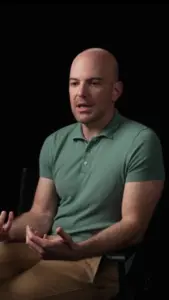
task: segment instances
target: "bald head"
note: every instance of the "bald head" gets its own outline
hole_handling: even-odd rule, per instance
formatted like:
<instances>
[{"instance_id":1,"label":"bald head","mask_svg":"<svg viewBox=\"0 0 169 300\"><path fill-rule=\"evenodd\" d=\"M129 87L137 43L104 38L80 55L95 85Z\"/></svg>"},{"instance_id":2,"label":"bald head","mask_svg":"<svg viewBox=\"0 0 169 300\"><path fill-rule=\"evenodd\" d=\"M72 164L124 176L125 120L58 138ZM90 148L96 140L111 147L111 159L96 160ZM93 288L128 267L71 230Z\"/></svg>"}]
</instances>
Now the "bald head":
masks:
<instances>
[{"instance_id":1,"label":"bald head","mask_svg":"<svg viewBox=\"0 0 169 300\"><path fill-rule=\"evenodd\" d=\"M75 69L77 70L78 66L81 70L81 66L84 65L86 66L91 65L97 72L102 73L103 76L112 81L117 81L119 76L119 72L118 63L115 57L108 51L104 49L100 48L90 48L86 50L85 50L77 55L73 61L71 67L70 73L72 73Z\"/></svg>"},{"instance_id":2,"label":"bald head","mask_svg":"<svg viewBox=\"0 0 169 300\"><path fill-rule=\"evenodd\" d=\"M114 107L116 102L120 96L122 92L122 87L121 83L118 79L118 64L115 58L111 53L106 50L98 48L91 48L93 49L88 49L78 54L73 61L71 66L69 82L69 90L70 100L72 111L76 119L87 126L91 126L95 127L100 121L102 124L102 121L107 122L111 119L114 112Z\"/></svg>"}]
</instances>

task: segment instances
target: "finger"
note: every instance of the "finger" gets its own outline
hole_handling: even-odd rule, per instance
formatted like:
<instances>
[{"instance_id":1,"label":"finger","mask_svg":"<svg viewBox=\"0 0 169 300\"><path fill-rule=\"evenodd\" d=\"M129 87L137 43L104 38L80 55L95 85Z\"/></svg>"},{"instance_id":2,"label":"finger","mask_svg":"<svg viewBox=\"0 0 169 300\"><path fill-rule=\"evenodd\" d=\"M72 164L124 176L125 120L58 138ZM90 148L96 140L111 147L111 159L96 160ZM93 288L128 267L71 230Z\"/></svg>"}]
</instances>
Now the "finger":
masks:
<instances>
[{"instance_id":1,"label":"finger","mask_svg":"<svg viewBox=\"0 0 169 300\"><path fill-rule=\"evenodd\" d=\"M63 238L63 240L71 246L73 243L71 236L64 231L63 228L59 227L56 229L56 232L59 236Z\"/></svg>"},{"instance_id":2,"label":"finger","mask_svg":"<svg viewBox=\"0 0 169 300\"><path fill-rule=\"evenodd\" d=\"M26 228L26 237L30 240L32 240L33 236L35 236L34 232L33 231L30 227L30 226L27 225Z\"/></svg>"},{"instance_id":3,"label":"finger","mask_svg":"<svg viewBox=\"0 0 169 300\"><path fill-rule=\"evenodd\" d=\"M26 233L31 240L34 236L36 236L37 231L33 230L33 228L28 225L26 227Z\"/></svg>"},{"instance_id":4,"label":"finger","mask_svg":"<svg viewBox=\"0 0 169 300\"><path fill-rule=\"evenodd\" d=\"M44 252L43 248L42 248L35 243L33 242L29 239L28 238L26 243L29 247L30 248L36 252L41 256L43 256L45 252Z\"/></svg>"},{"instance_id":5,"label":"finger","mask_svg":"<svg viewBox=\"0 0 169 300\"><path fill-rule=\"evenodd\" d=\"M2 225L4 225L7 214L7 212L6 211L2 211L0 215L0 228L4 226Z\"/></svg>"},{"instance_id":6,"label":"finger","mask_svg":"<svg viewBox=\"0 0 169 300\"><path fill-rule=\"evenodd\" d=\"M13 220L14 220L14 216L13 212L10 212L8 216L8 219L6 224L4 224L3 228L6 232L7 231L11 228Z\"/></svg>"},{"instance_id":7,"label":"finger","mask_svg":"<svg viewBox=\"0 0 169 300\"><path fill-rule=\"evenodd\" d=\"M34 237L37 237L34 234L34 233L29 226L26 226L26 244L32 249L36 251L41 255L45 252L44 251L42 247L35 242L34 241Z\"/></svg>"},{"instance_id":8,"label":"finger","mask_svg":"<svg viewBox=\"0 0 169 300\"><path fill-rule=\"evenodd\" d=\"M27 227L27 233L29 240L30 240L39 246L43 248L46 246L46 238L45 240L42 238L36 235L35 234L28 225Z\"/></svg>"},{"instance_id":9,"label":"finger","mask_svg":"<svg viewBox=\"0 0 169 300\"><path fill-rule=\"evenodd\" d=\"M8 219L12 221L13 219L14 221L14 215L13 211L10 211L9 214Z\"/></svg>"},{"instance_id":10,"label":"finger","mask_svg":"<svg viewBox=\"0 0 169 300\"><path fill-rule=\"evenodd\" d=\"M33 231L29 225L27 225L26 228L26 232L28 236L30 236L34 235L34 232Z\"/></svg>"},{"instance_id":11,"label":"finger","mask_svg":"<svg viewBox=\"0 0 169 300\"><path fill-rule=\"evenodd\" d=\"M40 231L35 230L33 231L35 235L41 237L43 235L38 232Z\"/></svg>"},{"instance_id":12,"label":"finger","mask_svg":"<svg viewBox=\"0 0 169 300\"><path fill-rule=\"evenodd\" d=\"M29 227L30 231L35 235L41 237L43 237L43 234L38 231L39 230L33 229L30 225Z\"/></svg>"},{"instance_id":13,"label":"finger","mask_svg":"<svg viewBox=\"0 0 169 300\"><path fill-rule=\"evenodd\" d=\"M39 246L43 248L47 247L48 243L45 241L49 241L48 240L43 238L42 236L42 238L38 236L32 236L31 238L31 242L32 241L38 245Z\"/></svg>"},{"instance_id":14,"label":"finger","mask_svg":"<svg viewBox=\"0 0 169 300\"><path fill-rule=\"evenodd\" d=\"M30 239L31 235L30 231L29 230L27 225L26 227L26 243L28 243Z\"/></svg>"},{"instance_id":15,"label":"finger","mask_svg":"<svg viewBox=\"0 0 169 300\"><path fill-rule=\"evenodd\" d=\"M37 230L32 228L32 227L28 225L27 224L26 229L28 233L28 234L33 235L38 235L39 233Z\"/></svg>"}]
</instances>

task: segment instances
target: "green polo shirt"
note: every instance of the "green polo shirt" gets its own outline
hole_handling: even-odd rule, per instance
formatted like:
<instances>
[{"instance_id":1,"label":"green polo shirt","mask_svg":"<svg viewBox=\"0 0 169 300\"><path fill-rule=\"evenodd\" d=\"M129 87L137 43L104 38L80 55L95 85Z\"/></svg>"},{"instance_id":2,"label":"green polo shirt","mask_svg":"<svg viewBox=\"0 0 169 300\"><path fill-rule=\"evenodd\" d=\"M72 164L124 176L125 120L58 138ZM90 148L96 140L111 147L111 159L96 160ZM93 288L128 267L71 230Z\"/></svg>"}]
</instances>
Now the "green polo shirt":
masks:
<instances>
[{"instance_id":1,"label":"green polo shirt","mask_svg":"<svg viewBox=\"0 0 169 300\"><path fill-rule=\"evenodd\" d=\"M56 227L61 226L77 242L87 239L97 232L110 226L121 219L121 208L124 186L126 182L153 180L164 180L165 176L163 161L162 149L159 139L154 131L144 125L128 119L124 117L117 111L113 118L100 134L89 141L85 140L81 130L81 123L76 123L62 128L47 137L42 147L40 155L40 176L52 179L54 181L59 198L58 211L54 219L51 234L55 234Z\"/></svg>"}]
</instances>

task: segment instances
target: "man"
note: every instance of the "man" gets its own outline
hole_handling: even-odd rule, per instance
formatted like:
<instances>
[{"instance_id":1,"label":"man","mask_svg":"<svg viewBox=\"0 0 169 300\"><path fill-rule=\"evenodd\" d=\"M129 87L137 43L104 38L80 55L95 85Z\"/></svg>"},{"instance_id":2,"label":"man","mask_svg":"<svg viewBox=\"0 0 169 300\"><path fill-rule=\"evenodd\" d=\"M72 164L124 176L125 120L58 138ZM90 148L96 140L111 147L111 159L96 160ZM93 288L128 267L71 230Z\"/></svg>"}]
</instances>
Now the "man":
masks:
<instances>
[{"instance_id":1,"label":"man","mask_svg":"<svg viewBox=\"0 0 169 300\"><path fill-rule=\"evenodd\" d=\"M7 223L5 223L6 213L2 212L0 217L1 241L5 241L0 247L0 297L10 299L86 299L110 299L118 293L118 273L116 264L106 259L106 253L116 251L140 243L146 231L152 215L162 193L165 176L161 146L158 138L152 130L143 125L125 118L116 110L115 105L122 93L123 86L119 79L118 64L114 56L105 49L86 49L76 57L71 66L69 84L70 101L72 112L76 119L76 123L65 127L50 135L44 142L40 155L40 176L32 207L30 211L13 220L13 212L10 213Z\"/></svg>"}]
</instances>

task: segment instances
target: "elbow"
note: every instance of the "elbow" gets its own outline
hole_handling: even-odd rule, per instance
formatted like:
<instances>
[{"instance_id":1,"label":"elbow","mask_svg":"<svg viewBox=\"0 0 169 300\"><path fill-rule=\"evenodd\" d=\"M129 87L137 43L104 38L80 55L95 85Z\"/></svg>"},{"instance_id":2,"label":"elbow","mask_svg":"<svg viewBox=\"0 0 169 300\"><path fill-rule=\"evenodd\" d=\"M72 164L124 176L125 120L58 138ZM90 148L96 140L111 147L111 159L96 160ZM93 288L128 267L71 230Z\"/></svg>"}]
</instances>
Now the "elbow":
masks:
<instances>
[{"instance_id":1,"label":"elbow","mask_svg":"<svg viewBox=\"0 0 169 300\"><path fill-rule=\"evenodd\" d=\"M43 218L45 220L51 220L52 223L52 220L54 216L53 217L53 212L47 210L43 210L39 207L33 206L30 210L29 212L31 212L29 213L37 217L38 218Z\"/></svg>"},{"instance_id":2,"label":"elbow","mask_svg":"<svg viewBox=\"0 0 169 300\"><path fill-rule=\"evenodd\" d=\"M137 228L136 226L135 234L133 236L133 245L136 245L142 243L143 239L144 239L145 233L146 231L144 227L138 226Z\"/></svg>"},{"instance_id":3,"label":"elbow","mask_svg":"<svg viewBox=\"0 0 169 300\"><path fill-rule=\"evenodd\" d=\"M141 243L143 241L146 230L145 226L142 224L141 224L137 221L131 221L126 223L128 223L128 225L126 226L128 233L128 235L126 233L126 237L128 236L128 239L129 243L133 245L134 246Z\"/></svg>"},{"instance_id":4,"label":"elbow","mask_svg":"<svg viewBox=\"0 0 169 300\"><path fill-rule=\"evenodd\" d=\"M144 236L144 235L140 233L136 233L138 234L132 239L132 242L133 246L140 244L143 240Z\"/></svg>"},{"instance_id":5,"label":"elbow","mask_svg":"<svg viewBox=\"0 0 169 300\"><path fill-rule=\"evenodd\" d=\"M38 211L31 209L29 212L33 219L38 221L37 222L38 224L42 224L42 227L46 229L48 231L51 227L53 219L53 215L49 213L41 212L43 211Z\"/></svg>"}]
</instances>

